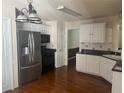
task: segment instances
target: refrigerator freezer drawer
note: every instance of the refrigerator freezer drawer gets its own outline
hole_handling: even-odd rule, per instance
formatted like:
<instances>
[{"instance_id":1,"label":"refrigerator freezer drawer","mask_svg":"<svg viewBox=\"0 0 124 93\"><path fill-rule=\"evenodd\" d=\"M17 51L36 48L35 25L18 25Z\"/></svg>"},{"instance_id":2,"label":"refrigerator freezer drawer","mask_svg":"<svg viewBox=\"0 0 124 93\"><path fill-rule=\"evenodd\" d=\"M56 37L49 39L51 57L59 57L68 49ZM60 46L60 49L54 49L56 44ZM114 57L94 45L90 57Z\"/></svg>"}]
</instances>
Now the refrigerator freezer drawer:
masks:
<instances>
[{"instance_id":1,"label":"refrigerator freezer drawer","mask_svg":"<svg viewBox=\"0 0 124 93\"><path fill-rule=\"evenodd\" d=\"M26 69L36 67L39 65L41 65L40 62L39 64L35 64L30 66L25 67L21 67L21 69Z\"/></svg>"},{"instance_id":2,"label":"refrigerator freezer drawer","mask_svg":"<svg viewBox=\"0 0 124 93\"><path fill-rule=\"evenodd\" d=\"M20 69L20 80L19 78L20 82L19 80L19 85L22 85L27 83L31 81L39 78L41 74L41 64L37 65L35 65L31 67L23 69Z\"/></svg>"}]
</instances>

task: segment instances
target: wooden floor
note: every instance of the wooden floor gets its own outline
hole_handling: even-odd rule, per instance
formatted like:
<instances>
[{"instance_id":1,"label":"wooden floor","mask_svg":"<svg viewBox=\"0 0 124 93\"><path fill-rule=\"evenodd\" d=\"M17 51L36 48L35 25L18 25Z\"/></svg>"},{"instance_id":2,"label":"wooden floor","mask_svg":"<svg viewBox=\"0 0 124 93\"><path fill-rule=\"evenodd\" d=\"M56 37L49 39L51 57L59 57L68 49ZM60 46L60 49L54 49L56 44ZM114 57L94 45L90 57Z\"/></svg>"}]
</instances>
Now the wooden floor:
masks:
<instances>
[{"instance_id":1,"label":"wooden floor","mask_svg":"<svg viewBox=\"0 0 124 93\"><path fill-rule=\"evenodd\" d=\"M23 86L12 91L5 92L8 93L111 93L111 84L110 84L101 78L94 76L89 75L81 73L75 71L75 64L70 63L68 67L62 67L55 70L53 70L43 75L42 75L41 79L33 81L30 83Z\"/></svg>"}]
</instances>

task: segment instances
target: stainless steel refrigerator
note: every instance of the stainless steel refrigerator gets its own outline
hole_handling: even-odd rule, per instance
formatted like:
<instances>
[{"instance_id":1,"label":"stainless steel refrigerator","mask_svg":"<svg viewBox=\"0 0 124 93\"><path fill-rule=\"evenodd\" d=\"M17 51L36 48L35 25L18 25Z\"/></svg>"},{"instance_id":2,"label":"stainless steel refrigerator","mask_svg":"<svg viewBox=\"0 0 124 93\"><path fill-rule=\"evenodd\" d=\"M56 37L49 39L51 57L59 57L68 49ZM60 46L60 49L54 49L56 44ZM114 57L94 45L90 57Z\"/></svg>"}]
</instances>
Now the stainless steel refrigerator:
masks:
<instances>
[{"instance_id":1,"label":"stainless steel refrigerator","mask_svg":"<svg viewBox=\"0 0 124 93\"><path fill-rule=\"evenodd\" d=\"M19 77L19 85L22 85L31 81L37 79L41 76L41 54L40 45L41 39L40 32L32 32L28 31L18 30L17 33L17 45L18 49L17 47L18 51L18 61L19 75L18 73Z\"/></svg>"}]
</instances>

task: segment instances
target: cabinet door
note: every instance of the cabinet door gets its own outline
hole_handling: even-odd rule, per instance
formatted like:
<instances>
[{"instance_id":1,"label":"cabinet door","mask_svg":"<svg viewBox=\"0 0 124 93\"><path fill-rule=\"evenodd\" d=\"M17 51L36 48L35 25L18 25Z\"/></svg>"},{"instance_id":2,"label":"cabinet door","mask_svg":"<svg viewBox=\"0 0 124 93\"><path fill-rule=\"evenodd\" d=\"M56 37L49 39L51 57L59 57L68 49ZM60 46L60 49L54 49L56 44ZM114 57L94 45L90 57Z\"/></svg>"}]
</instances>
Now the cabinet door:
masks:
<instances>
[{"instance_id":1,"label":"cabinet door","mask_svg":"<svg viewBox=\"0 0 124 93\"><path fill-rule=\"evenodd\" d=\"M108 78L107 79L108 75L108 64L107 60L108 62L107 58L105 58L101 57L100 60L101 58L100 65L100 76L101 76L105 79L107 80Z\"/></svg>"},{"instance_id":2,"label":"cabinet door","mask_svg":"<svg viewBox=\"0 0 124 93\"><path fill-rule=\"evenodd\" d=\"M113 29L111 28L107 28L106 37L106 42L111 43L112 43L112 37L113 33L112 35L113 30L112 32Z\"/></svg>"},{"instance_id":3,"label":"cabinet door","mask_svg":"<svg viewBox=\"0 0 124 93\"><path fill-rule=\"evenodd\" d=\"M92 33L92 42L104 42L105 40L105 23L98 23L96 24L92 24L92 30L93 28Z\"/></svg>"},{"instance_id":4,"label":"cabinet door","mask_svg":"<svg viewBox=\"0 0 124 93\"><path fill-rule=\"evenodd\" d=\"M86 60L87 64L87 68L86 68L88 73L94 74L95 75L99 75L99 65L100 57L98 56L91 55L87 55L87 59Z\"/></svg>"},{"instance_id":5,"label":"cabinet door","mask_svg":"<svg viewBox=\"0 0 124 93\"><path fill-rule=\"evenodd\" d=\"M86 72L86 55L80 54L76 54L76 70L82 72Z\"/></svg>"},{"instance_id":6,"label":"cabinet door","mask_svg":"<svg viewBox=\"0 0 124 93\"><path fill-rule=\"evenodd\" d=\"M117 62L110 59L106 58L101 58L100 67L100 75L105 79L111 83L112 83L112 68L115 64Z\"/></svg>"},{"instance_id":7,"label":"cabinet door","mask_svg":"<svg viewBox=\"0 0 124 93\"><path fill-rule=\"evenodd\" d=\"M80 42L90 42L91 41L90 38L91 33L90 28L90 24L84 24L86 25L81 25L80 28Z\"/></svg>"},{"instance_id":8,"label":"cabinet door","mask_svg":"<svg viewBox=\"0 0 124 93\"><path fill-rule=\"evenodd\" d=\"M108 61L108 75L107 79L111 84L112 82L112 78L113 74L112 69L113 67L116 63L117 62L109 59L108 59L109 63Z\"/></svg>"},{"instance_id":9,"label":"cabinet door","mask_svg":"<svg viewBox=\"0 0 124 93\"><path fill-rule=\"evenodd\" d=\"M112 93L122 93L122 73L121 72L117 72L113 71L113 75L112 84Z\"/></svg>"}]
</instances>

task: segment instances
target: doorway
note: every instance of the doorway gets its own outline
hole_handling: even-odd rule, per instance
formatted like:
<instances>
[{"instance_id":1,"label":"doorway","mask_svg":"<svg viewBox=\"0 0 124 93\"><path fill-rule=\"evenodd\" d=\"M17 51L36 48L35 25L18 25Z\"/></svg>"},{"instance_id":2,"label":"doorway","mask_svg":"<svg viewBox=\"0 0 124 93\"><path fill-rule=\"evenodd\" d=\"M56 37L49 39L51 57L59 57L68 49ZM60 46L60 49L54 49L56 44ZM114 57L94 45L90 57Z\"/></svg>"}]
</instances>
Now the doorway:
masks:
<instances>
[{"instance_id":1,"label":"doorway","mask_svg":"<svg viewBox=\"0 0 124 93\"><path fill-rule=\"evenodd\" d=\"M75 66L76 64L76 53L79 52L79 29L70 29L66 32L68 32L68 35L67 38L68 36L67 40L68 44L67 42L68 46L68 66Z\"/></svg>"}]
</instances>

